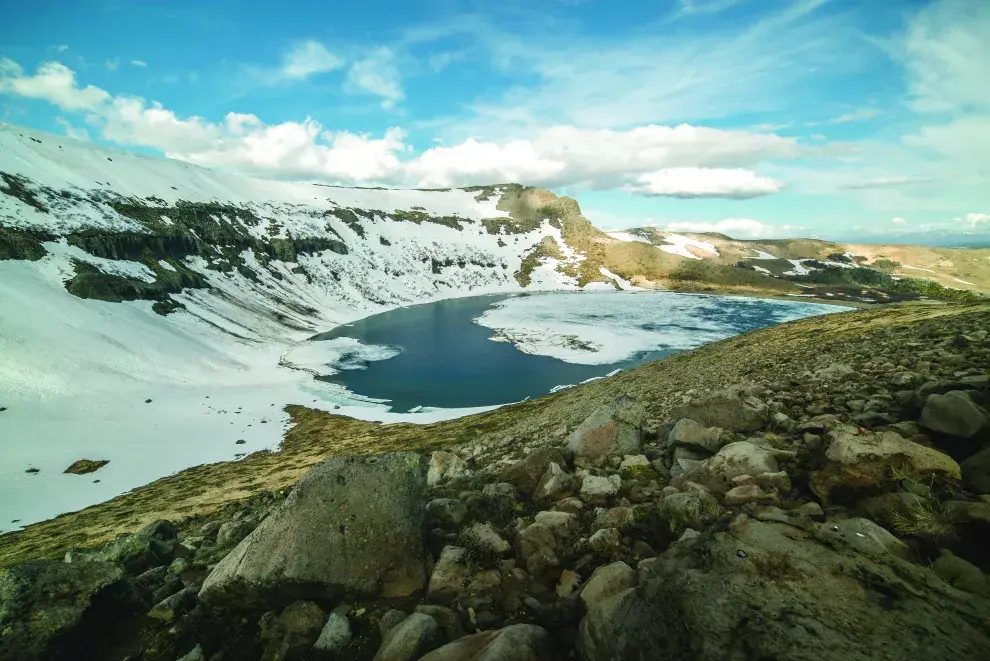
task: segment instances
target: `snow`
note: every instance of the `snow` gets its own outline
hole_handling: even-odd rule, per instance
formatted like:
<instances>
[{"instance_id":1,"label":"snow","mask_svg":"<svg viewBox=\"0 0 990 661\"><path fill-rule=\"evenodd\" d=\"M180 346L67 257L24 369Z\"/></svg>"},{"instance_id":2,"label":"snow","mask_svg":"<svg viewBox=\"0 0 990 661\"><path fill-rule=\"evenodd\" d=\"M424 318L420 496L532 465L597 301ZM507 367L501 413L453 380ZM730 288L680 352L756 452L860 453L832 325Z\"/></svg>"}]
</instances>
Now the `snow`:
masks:
<instances>
[{"instance_id":1,"label":"snow","mask_svg":"<svg viewBox=\"0 0 990 661\"><path fill-rule=\"evenodd\" d=\"M806 275L811 274L812 270L804 266L802 262L806 260L799 260L791 259L787 260L795 267L793 269L784 273L786 275Z\"/></svg>"},{"instance_id":2,"label":"snow","mask_svg":"<svg viewBox=\"0 0 990 661\"><path fill-rule=\"evenodd\" d=\"M624 279L603 266L599 266L599 270L602 275L615 281L623 291L643 291L643 288L632 285L629 281Z\"/></svg>"},{"instance_id":3,"label":"snow","mask_svg":"<svg viewBox=\"0 0 990 661\"><path fill-rule=\"evenodd\" d=\"M976 286L975 283L969 282L955 277L952 279L956 282L966 285L972 286Z\"/></svg>"},{"instance_id":4,"label":"snow","mask_svg":"<svg viewBox=\"0 0 990 661\"><path fill-rule=\"evenodd\" d=\"M691 252L686 248L692 247L718 257L719 252L713 244L696 240L679 234L665 234L663 237L666 243L655 247L669 253L692 259L702 259ZM620 241L629 242L641 242L653 245L651 241L643 237L627 231L607 231L609 236Z\"/></svg>"},{"instance_id":5,"label":"snow","mask_svg":"<svg viewBox=\"0 0 990 661\"><path fill-rule=\"evenodd\" d=\"M676 294L664 292L618 292L552 293L510 298L497 304L475 321L496 332L495 340L512 342L519 350L529 354L549 356L568 362L591 365L617 363L647 352L690 349L733 335L733 322L725 314L768 314L776 323L814 314L843 311L841 307L819 304L801 305L780 301L718 296Z\"/></svg>"},{"instance_id":6,"label":"snow","mask_svg":"<svg viewBox=\"0 0 990 661\"><path fill-rule=\"evenodd\" d=\"M689 251L687 247L692 247L716 256L720 254L713 244L699 241L682 235L674 234L666 234L663 239L668 242L666 245L658 246L661 250L670 253L693 259L702 259Z\"/></svg>"},{"instance_id":7,"label":"snow","mask_svg":"<svg viewBox=\"0 0 990 661\"><path fill-rule=\"evenodd\" d=\"M757 260L775 260L779 258L769 253L762 250L756 249L750 249L754 251L752 252L758 253L754 256L743 257L744 259Z\"/></svg>"},{"instance_id":8,"label":"snow","mask_svg":"<svg viewBox=\"0 0 990 661\"><path fill-rule=\"evenodd\" d=\"M773 275L771 271L768 269L759 266L753 265L753 269L758 272L762 273L766 275Z\"/></svg>"},{"instance_id":9,"label":"snow","mask_svg":"<svg viewBox=\"0 0 990 661\"><path fill-rule=\"evenodd\" d=\"M284 366L309 372L314 375L328 376L347 370L366 369L367 363L391 359L401 353L401 348L378 345L364 345L357 339L345 337L321 341L308 341L295 345L283 356L281 361Z\"/></svg>"},{"instance_id":10,"label":"snow","mask_svg":"<svg viewBox=\"0 0 990 661\"><path fill-rule=\"evenodd\" d=\"M901 265L900 269L901 268L912 270L927 272L933 274L937 274L937 272L933 270L925 268L918 267L907 265Z\"/></svg>"},{"instance_id":11,"label":"snow","mask_svg":"<svg viewBox=\"0 0 990 661\"><path fill-rule=\"evenodd\" d=\"M605 233L615 239L625 242L639 242L651 244L650 240L642 236L626 231L609 231Z\"/></svg>"}]
</instances>

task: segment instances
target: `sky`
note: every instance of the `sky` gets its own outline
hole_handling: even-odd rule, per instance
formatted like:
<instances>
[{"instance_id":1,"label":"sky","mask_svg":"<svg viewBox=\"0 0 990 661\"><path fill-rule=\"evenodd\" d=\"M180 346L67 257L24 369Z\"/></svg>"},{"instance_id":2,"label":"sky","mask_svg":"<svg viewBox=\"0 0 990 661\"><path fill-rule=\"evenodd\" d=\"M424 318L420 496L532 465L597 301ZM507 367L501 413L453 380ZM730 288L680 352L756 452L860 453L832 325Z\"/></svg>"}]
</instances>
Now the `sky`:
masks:
<instances>
[{"instance_id":1,"label":"sky","mask_svg":"<svg viewBox=\"0 0 990 661\"><path fill-rule=\"evenodd\" d=\"M578 199L586 216L604 230L651 225L681 231L720 231L741 238L808 236L853 240L941 231L990 234L990 0L595 0L381 0L273 3L241 0L36 0L6 7L0 31L0 121L267 178L355 185L442 187L511 182L545 187Z\"/></svg>"}]
</instances>

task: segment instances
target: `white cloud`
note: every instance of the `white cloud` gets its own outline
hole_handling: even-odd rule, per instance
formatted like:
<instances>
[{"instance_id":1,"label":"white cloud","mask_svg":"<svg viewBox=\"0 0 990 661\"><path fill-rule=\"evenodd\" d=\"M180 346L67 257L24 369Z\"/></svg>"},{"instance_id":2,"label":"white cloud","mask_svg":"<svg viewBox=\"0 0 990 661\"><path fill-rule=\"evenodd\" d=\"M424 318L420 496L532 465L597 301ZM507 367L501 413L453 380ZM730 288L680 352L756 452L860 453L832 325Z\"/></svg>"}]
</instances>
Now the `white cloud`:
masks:
<instances>
[{"instance_id":1,"label":"white cloud","mask_svg":"<svg viewBox=\"0 0 990 661\"><path fill-rule=\"evenodd\" d=\"M0 93L6 93L26 98L47 100L65 111L91 110L106 102L111 97L106 91L92 86L81 88L77 86L74 72L58 62L48 62L40 65L34 76L25 76L21 67L14 61L0 57Z\"/></svg>"},{"instance_id":2,"label":"white cloud","mask_svg":"<svg viewBox=\"0 0 990 661\"><path fill-rule=\"evenodd\" d=\"M903 218L897 217L893 217L895 218L892 218L891 222L896 225L903 226L907 224L907 221Z\"/></svg>"},{"instance_id":3,"label":"white cloud","mask_svg":"<svg viewBox=\"0 0 990 661\"><path fill-rule=\"evenodd\" d=\"M748 1L749 0L678 0L679 4L679 8L675 13L675 17L680 17L699 14L705 15L719 13Z\"/></svg>"},{"instance_id":4,"label":"white cloud","mask_svg":"<svg viewBox=\"0 0 990 661\"><path fill-rule=\"evenodd\" d=\"M778 226L770 226L754 219L730 218L715 222L703 222L684 221L667 223L662 229L674 232L703 233L716 233L725 234L734 238L749 239L766 238L784 236L793 236L804 228L790 225Z\"/></svg>"},{"instance_id":5,"label":"white cloud","mask_svg":"<svg viewBox=\"0 0 990 661\"><path fill-rule=\"evenodd\" d=\"M137 59L133 59L130 61L131 65L138 67L147 67L147 62Z\"/></svg>"},{"instance_id":6,"label":"white cloud","mask_svg":"<svg viewBox=\"0 0 990 661\"><path fill-rule=\"evenodd\" d=\"M741 169L681 167L665 169L639 176L636 184L625 187L629 191L651 196L664 196L684 198L705 197L716 197L744 199L773 194L785 188L783 183L768 177L759 176L753 172Z\"/></svg>"},{"instance_id":7,"label":"white cloud","mask_svg":"<svg viewBox=\"0 0 990 661\"><path fill-rule=\"evenodd\" d=\"M395 56L391 49L383 47L375 50L362 59L352 64L347 75L347 90L357 93L368 93L381 98L381 106L385 109L391 109L405 97L399 79L399 74L395 62Z\"/></svg>"},{"instance_id":8,"label":"white cloud","mask_svg":"<svg viewBox=\"0 0 990 661\"><path fill-rule=\"evenodd\" d=\"M59 52L63 52L69 49L69 46L65 44L61 44L54 47Z\"/></svg>"},{"instance_id":9,"label":"white cloud","mask_svg":"<svg viewBox=\"0 0 990 661\"><path fill-rule=\"evenodd\" d=\"M120 59L118 56L117 58L107 59L105 62L105 66L107 70L112 71L116 71L119 67L120 63Z\"/></svg>"},{"instance_id":10,"label":"white cloud","mask_svg":"<svg viewBox=\"0 0 990 661\"><path fill-rule=\"evenodd\" d=\"M969 228L975 228L986 224L990 224L990 213L969 213L961 219Z\"/></svg>"},{"instance_id":11,"label":"white cloud","mask_svg":"<svg viewBox=\"0 0 990 661\"><path fill-rule=\"evenodd\" d=\"M806 126L833 125L868 120L874 118L881 114L881 110L874 108L864 108L837 116L821 122L805 122Z\"/></svg>"},{"instance_id":12,"label":"white cloud","mask_svg":"<svg viewBox=\"0 0 990 661\"><path fill-rule=\"evenodd\" d=\"M773 135L681 125L675 127L651 125L622 131L581 129L569 126L550 127L528 139L498 142L469 139L453 145L441 144L416 153L405 142L405 131L391 127L381 137L327 130L313 119L270 125L251 114L228 113L220 123L196 116L181 118L159 103L128 96L113 96L94 87L79 89L72 71L55 62L42 66L33 77L9 60L0 62L0 92L48 100L62 108L82 112L88 125L105 139L120 144L157 148L168 156L200 164L278 178L436 187L510 181L553 187L572 186L605 190L624 188L643 194L688 197L751 197L780 191L782 182L755 174L750 168L770 160L795 158L805 154L795 139Z\"/></svg>"},{"instance_id":13,"label":"white cloud","mask_svg":"<svg viewBox=\"0 0 990 661\"><path fill-rule=\"evenodd\" d=\"M942 0L930 4L916 15L910 23L900 54L907 69L909 89L914 109L924 113L958 112L968 110L990 111L990 86L986 83L990 60L990 3L968 0Z\"/></svg>"},{"instance_id":14,"label":"white cloud","mask_svg":"<svg viewBox=\"0 0 990 661\"><path fill-rule=\"evenodd\" d=\"M63 130L68 137L84 141L90 141L90 135L86 129L74 127L69 121L61 117L56 117L55 121Z\"/></svg>"},{"instance_id":15,"label":"white cloud","mask_svg":"<svg viewBox=\"0 0 990 661\"><path fill-rule=\"evenodd\" d=\"M293 81L303 80L313 75L324 73L340 69L344 66L345 62L342 58L329 51L323 44L313 40L310 40L297 44L283 56L276 78ZM265 74L270 77L271 71Z\"/></svg>"},{"instance_id":16,"label":"white cloud","mask_svg":"<svg viewBox=\"0 0 990 661\"><path fill-rule=\"evenodd\" d=\"M884 188L904 186L912 184L923 183L931 181L929 177L907 176L890 176L886 177L879 177L852 182L842 186L847 189L859 189Z\"/></svg>"}]
</instances>

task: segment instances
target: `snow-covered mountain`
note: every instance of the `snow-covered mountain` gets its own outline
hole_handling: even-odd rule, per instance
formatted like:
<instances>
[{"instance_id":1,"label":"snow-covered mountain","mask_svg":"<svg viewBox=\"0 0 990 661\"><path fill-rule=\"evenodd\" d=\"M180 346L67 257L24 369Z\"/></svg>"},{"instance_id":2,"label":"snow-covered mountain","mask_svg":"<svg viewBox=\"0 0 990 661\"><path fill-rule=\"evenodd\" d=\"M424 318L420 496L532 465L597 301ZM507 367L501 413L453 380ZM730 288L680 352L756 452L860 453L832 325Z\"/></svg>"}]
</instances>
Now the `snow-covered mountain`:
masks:
<instances>
[{"instance_id":1,"label":"snow-covered mountain","mask_svg":"<svg viewBox=\"0 0 990 661\"><path fill-rule=\"evenodd\" d=\"M576 203L543 191L510 185L444 190L355 189L262 180L208 170L187 163L122 152L8 125L0 125L0 403L0 504L36 492L37 480L48 480L53 500L20 517L37 519L107 497L194 463L220 460L277 445L287 422L282 406L301 402L368 419L398 419L383 407L311 378L333 361L332 348L305 340L338 324L393 307L458 296L534 289L623 288L627 282L592 264L563 238L564 216L573 221ZM112 462L100 471L98 482L61 473L72 461L95 454ZM422 422L461 412L426 411L409 417Z\"/></svg>"}]
</instances>

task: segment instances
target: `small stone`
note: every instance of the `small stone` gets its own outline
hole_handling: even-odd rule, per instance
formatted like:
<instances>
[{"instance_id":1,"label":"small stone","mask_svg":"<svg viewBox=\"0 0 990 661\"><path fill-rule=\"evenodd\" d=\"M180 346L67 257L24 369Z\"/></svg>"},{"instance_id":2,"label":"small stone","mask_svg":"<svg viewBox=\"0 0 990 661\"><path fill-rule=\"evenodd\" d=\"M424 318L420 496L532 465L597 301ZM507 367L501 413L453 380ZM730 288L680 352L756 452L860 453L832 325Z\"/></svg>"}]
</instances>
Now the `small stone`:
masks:
<instances>
[{"instance_id":1,"label":"small stone","mask_svg":"<svg viewBox=\"0 0 990 661\"><path fill-rule=\"evenodd\" d=\"M970 438L986 426L988 419L987 414L971 400L965 392L959 391L951 391L943 395L935 394L930 395L926 401L921 417L920 424L929 430L961 438Z\"/></svg>"},{"instance_id":2,"label":"small stone","mask_svg":"<svg viewBox=\"0 0 990 661\"><path fill-rule=\"evenodd\" d=\"M349 620L346 615L333 612L323 628L313 648L331 655L339 655L350 643L352 639L352 632ZM389 611L386 616L390 613L399 611Z\"/></svg>"},{"instance_id":3,"label":"small stone","mask_svg":"<svg viewBox=\"0 0 990 661\"><path fill-rule=\"evenodd\" d=\"M244 521L233 521L222 524L218 530L217 535L217 543L220 548L225 548L234 546L248 536L254 527Z\"/></svg>"},{"instance_id":4,"label":"small stone","mask_svg":"<svg viewBox=\"0 0 990 661\"><path fill-rule=\"evenodd\" d=\"M533 522L548 527L556 537L569 537L578 529L579 523L578 517L574 514L558 511L544 511L536 514Z\"/></svg>"},{"instance_id":5,"label":"small stone","mask_svg":"<svg viewBox=\"0 0 990 661\"><path fill-rule=\"evenodd\" d=\"M614 528L604 528L596 532L588 539L588 543L591 549L598 555L604 557L610 557L618 550L621 545L621 536L618 530Z\"/></svg>"},{"instance_id":6,"label":"small stone","mask_svg":"<svg viewBox=\"0 0 990 661\"><path fill-rule=\"evenodd\" d=\"M573 571L568 569L561 572L561 574L556 589L556 593L559 599L565 599L575 592L581 581L580 575Z\"/></svg>"},{"instance_id":7,"label":"small stone","mask_svg":"<svg viewBox=\"0 0 990 661\"><path fill-rule=\"evenodd\" d=\"M709 428L689 418L682 418L672 429L668 438L668 447L685 447L711 454L717 452L721 446L722 430L715 428Z\"/></svg>"},{"instance_id":8,"label":"small stone","mask_svg":"<svg viewBox=\"0 0 990 661\"><path fill-rule=\"evenodd\" d=\"M604 503L607 499L616 495L619 491L621 487L621 478L617 475L612 475L606 478L592 475L588 475L583 480L580 492L581 498L585 501L593 504Z\"/></svg>"},{"instance_id":9,"label":"small stone","mask_svg":"<svg viewBox=\"0 0 990 661\"><path fill-rule=\"evenodd\" d=\"M197 644L191 651L177 660L178 661L206 661L205 653L201 645Z\"/></svg>"},{"instance_id":10,"label":"small stone","mask_svg":"<svg viewBox=\"0 0 990 661\"><path fill-rule=\"evenodd\" d=\"M392 629L384 636L382 644L374 658L374 661L414 661L435 648L440 644L440 628L436 621L428 615L416 612L412 614Z\"/></svg>"},{"instance_id":11,"label":"small stone","mask_svg":"<svg viewBox=\"0 0 990 661\"><path fill-rule=\"evenodd\" d=\"M459 525L465 521L468 515L468 510L466 505L462 501L451 498L439 498L428 503L426 507L426 512L428 516L444 524Z\"/></svg>"},{"instance_id":12,"label":"small stone","mask_svg":"<svg viewBox=\"0 0 990 661\"><path fill-rule=\"evenodd\" d=\"M386 612L382 617L379 623L379 630L382 636L385 636L389 631L408 617L406 613L399 610L393 609Z\"/></svg>"},{"instance_id":13,"label":"small stone","mask_svg":"<svg viewBox=\"0 0 990 661\"><path fill-rule=\"evenodd\" d=\"M625 590L636 586L638 579L635 571L624 562L620 561L597 568L583 587L580 596L581 600L589 607L613 596Z\"/></svg>"},{"instance_id":14,"label":"small stone","mask_svg":"<svg viewBox=\"0 0 990 661\"><path fill-rule=\"evenodd\" d=\"M487 556L500 556L506 554L511 548L508 542L499 535L490 524L479 524L473 525L462 532L460 540L463 545L471 551Z\"/></svg>"},{"instance_id":15,"label":"small stone","mask_svg":"<svg viewBox=\"0 0 990 661\"><path fill-rule=\"evenodd\" d=\"M754 484L738 486L731 489L726 493L723 502L728 507L738 506L749 502L763 503L774 502L775 498L764 491L758 486Z\"/></svg>"},{"instance_id":16,"label":"small stone","mask_svg":"<svg viewBox=\"0 0 990 661\"><path fill-rule=\"evenodd\" d=\"M154 606L148 613L149 617L168 623L173 621L177 617L192 609L196 601L196 590L189 588L185 588L166 598Z\"/></svg>"},{"instance_id":17,"label":"small stone","mask_svg":"<svg viewBox=\"0 0 990 661\"><path fill-rule=\"evenodd\" d=\"M453 479L468 476L471 472L465 461L452 452L439 451L432 453L429 464L427 476L427 482L429 486L434 486Z\"/></svg>"}]
</instances>

